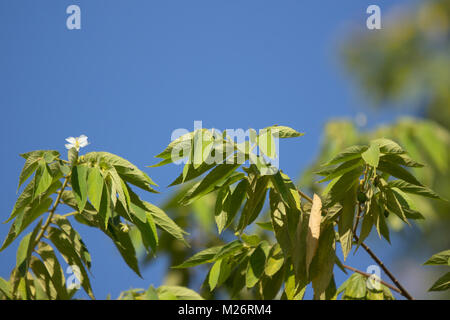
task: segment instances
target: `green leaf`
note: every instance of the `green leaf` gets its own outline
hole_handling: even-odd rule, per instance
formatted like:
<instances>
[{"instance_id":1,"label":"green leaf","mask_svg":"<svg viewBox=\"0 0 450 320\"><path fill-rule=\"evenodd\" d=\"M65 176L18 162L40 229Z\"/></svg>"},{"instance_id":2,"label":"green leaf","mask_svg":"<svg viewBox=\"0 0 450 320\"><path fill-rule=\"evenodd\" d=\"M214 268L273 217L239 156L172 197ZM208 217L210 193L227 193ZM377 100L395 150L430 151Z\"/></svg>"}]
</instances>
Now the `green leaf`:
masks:
<instances>
[{"instance_id":1,"label":"green leaf","mask_svg":"<svg viewBox=\"0 0 450 320\"><path fill-rule=\"evenodd\" d=\"M341 247L343 252L344 260L345 261L352 247L353 231L353 227L355 212L355 208L357 203L356 196L356 187L354 183L353 186L347 193L345 197L342 202L342 212L338 222L338 228L339 236Z\"/></svg>"},{"instance_id":2,"label":"green leaf","mask_svg":"<svg viewBox=\"0 0 450 320\"><path fill-rule=\"evenodd\" d=\"M238 240L234 240L220 248L220 249L216 254L213 259L215 261L234 255L236 252L241 251L243 247L242 243Z\"/></svg>"},{"instance_id":3,"label":"green leaf","mask_svg":"<svg viewBox=\"0 0 450 320\"><path fill-rule=\"evenodd\" d=\"M381 160L378 167L379 170L392 176L418 186L422 186L422 184L407 170L400 166L399 165Z\"/></svg>"},{"instance_id":4,"label":"green leaf","mask_svg":"<svg viewBox=\"0 0 450 320\"><path fill-rule=\"evenodd\" d=\"M428 122L430 123L424 123L417 128L416 137L426 153L434 163L439 170L444 173L448 170L449 163L448 154L448 142L446 142L445 138L439 138L443 136L439 134L439 128L435 124Z\"/></svg>"},{"instance_id":5,"label":"green leaf","mask_svg":"<svg viewBox=\"0 0 450 320\"><path fill-rule=\"evenodd\" d=\"M230 203L226 221L225 228L229 226L231 224L239 209L241 207L246 195L246 190L248 189L249 185L248 181L247 179L243 179L243 180L239 182L235 189L232 192L230 198Z\"/></svg>"},{"instance_id":6,"label":"green leaf","mask_svg":"<svg viewBox=\"0 0 450 320\"><path fill-rule=\"evenodd\" d=\"M87 191L88 193L87 184L87 177L88 167L85 165L78 165L73 168L71 178L71 183L73 192L78 205L79 212L83 211L86 204L87 198Z\"/></svg>"},{"instance_id":7,"label":"green leaf","mask_svg":"<svg viewBox=\"0 0 450 320\"><path fill-rule=\"evenodd\" d=\"M412 184L402 180L394 180L388 182L388 186L391 188L397 188L404 192L418 195L434 199L442 199L440 196L430 189L424 186L420 186Z\"/></svg>"},{"instance_id":8,"label":"green leaf","mask_svg":"<svg viewBox=\"0 0 450 320\"><path fill-rule=\"evenodd\" d=\"M108 225L109 219L111 218L113 209L112 206L113 206L111 200L111 194L107 185L105 184L104 184L99 208L98 213L98 215L102 222L102 228L106 230Z\"/></svg>"},{"instance_id":9,"label":"green leaf","mask_svg":"<svg viewBox=\"0 0 450 320\"><path fill-rule=\"evenodd\" d=\"M72 147L72 148L68 150L68 159L71 166L72 167L73 167L77 164L78 160L78 150L74 147Z\"/></svg>"},{"instance_id":10,"label":"green leaf","mask_svg":"<svg viewBox=\"0 0 450 320\"><path fill-rule=\"evenodd\" d=\"M272 225L274 230L275 236L285 256L290 256L292 251L292 241L288 226L287 210L286 206L283 201L280 201L280 197L271 189L269 196L270 201L271 215Z\"/></svg>"},{"instance_id":11,"label":"green leaf","mask_svg":"<svg viewBox=\"0 0 450 320\"><path fill-rule=\"evenodd\" d=\"M253 235L241 234L241 238L243 242L249 246L254 247L256 247L261 242L261 238L256 234Z\"/></svg>"},{"instance_id":12,"label":"green leaf","mask_svg":"<svg viewBox=\"0 0 450 320\"><path fill-rule=\"evenodd\" d=\"M33 259L31 263L31 267L34 273L38 276L42 273L45 278L50 280L53 286L56 291L58 299L68 299L68 294L65 286L65 282L64 273L52 247L44 242L40 242L37 248L37 252L42 259L45 269L45 271L42 267L42 263L37 259Z\"/></svg>"},{"instance_id":13,"label":"green leaf","mask_svg":"<svg viewBox=\"0 0 450 320\"><path fill-rule=\"evenodd\" d=\"M91 257L89 252L79 233L73 228L70 222L66 217L59 215L54 215L51 222L58 226L64 233L68 240L80 259L89 270L91 266Z\"/></svg>"},{"instance_id":14,"label":"green leaf","mask_svg":"<svg viewBox=\"0 0 450 320\"><path fill-rule=\"evenodd\" d=\"M12 294L11 290L10 283L4 279L0 277L0 293L1 293L8 299L12 299Z\"/></svg>"},{"instance_id":15,"label":"green leaf","mask_svg":"<svg viewBox=\"0 0 450 320\"><path fill-rule=\"evenodd\" d=\"M116 155L106 152L92 152L85 155L86 162L92 162L97 163L102 161L106 161L110 165L114 167L121 179L144 190L151 192L157 192L150 186L157 186L152 180L146 173L142 171L136 166L127 160Z\"/></svg>"},{"instance_id":16,"label":"green leaf","mask_svg":"<svg viewBox=\"0 0 450 320\"><path fill-rule=\"evenodd\" d=\"M404 166L409 167L419 168L424 167L424 165L417 162L409 157L408 155L404 154L387 154L389 155L384 155L380 158L384 161L393 163Z\"/></svg>"},{"instance_id":17,"label":"green leaf","mask_svg":"<svg viewBox=\"0 0 450 320\"><path fill-rule=\"evenodd\" d=\"M323 165L325 166L334 165L351 160L360 158L362 153L368 149L368 147L366 146L353 146L348 148L347 148L343 151L337 155L331 160L325 164Z\"/></svg>"},{"instance_id":18,"label":"green leaf","mask_svg":"<svg viewBox=\"0 0 450 320\"><path fill-rule=\"evenodd\" d=\"M218 193L216 198L215 209L215 221L218 229L218 233L220 234L226 226L229 219L229 214L228 214L231 201L230 190L228 187L224 187L226 188L221 188Z\"/></svg>"},{"instance_id":19,"label":"green leaf","mask_svg":"<svg viewBox=\"0 0 450 320\"><path fill-rule=\"evenodd\" d=\"M409 223L405 215L402 205L400 201L400 197L401 197L398 193L393 190L389 189L384 189L384 193L386 197L386 206L388 211L393 213L399 217L402 220L408 224L410 224Z\"/></svg>"},{"instance_id":20,"label":"green leaf","mask_svg":"<svg viewBox=\"0 0 450 320\"><path fill-rule=\"evenodd\" d=\"M177 299L182 300L203 300L203 299L199 294L192 290L184 287L178 286L168 286L162 285L164 286L161 286L156 290L161 300L162 296L168 293L172 294L172 295L176 296Z\"/></svg>"},{"instance_id":21,"label":"green leaf","mask_svg":"<svg viewBox=\"0 0 450 320\"><path fill-rule=\"evenodd\" d=\"M277 273L282 267L284 263L284 257L280 247L277 243L272 248L269 254L265 268L265 274L270 277L271 277Z\"/></svg>"},{"instance_id":22,"label":"green leaf","mask_svg":"<svg viewBox=\"0 0 450 320\"><path fill-rule=\"evenodd\" d=\"M215 166L215 164L209 164L203 163L197 168L192 167L194 166L189 166L188 169L187 173L183 174L182 172L169 186L173 186L190 181L200 176Z\"/></svg>"},{"instance_id":23,"label":"green leaf","mask_svg":"<svg viewBox=\"0 0 450 320\"><path fill-rule=\"evenodd\" d=\"M297 283L294 271L291 266L287 271L284 291L285 295L288 300L302 300L304 296L306 288L306 285L300 284Z\"/></svg>"},{"instance_id":24,"label":"green leaf","mask_svg":"<svg viewBox=\"0 0 450 320\"><path fill-rule=\"evenodd\" d=\"M172 151L173 151L175 147L179 147L179 145L184 143L185 144L191 145L191 141L195 133L195 132L196 131L187 133L172 141L170 143L163 152L155 156L156 158L167 159L171 159L172 155Z\"/></svg>"},{"instance_id":25,"label":"green leaf","mask_svg":"<svg viewBox=\"0 0 450 320\"><path fill-rule=\"evenodd\" d=\"M91 167L88 172L87 187L87 192L89 199L91 203L97 211L100 211L100 207L102 196L103 187L104 183L102 175L98 167Z\"/></svg>"},{"instance_id":26,"label":"green leaf","mask_svg":"<svg viewBox=\"0 0 450 320\"><path fill-rule=\"evenodd\" d=\"M256 224L260 227L265 230L274 232L274 229L271 221L267 221L269 222L256 222Z\"/></svg>"},{"instance_id":27,"label":"green leaf","mask_svg":"<svg viewBox=\"0 0 450 320\"><path fill-rule=\"evenodd\" d=\"M445 275L438 279L428 291L444 291L450 289L450 272L449 272L445 274Z\"/></svg>"},{"instance_id":28,"label":"green leaf","mask_svg":"<svg viewBox=\"0 0 450 320\"><path fill-rule=\"evenodd\" d=\"M449 260L450 258L450 250L446 250L439 253L433 255L424 265L448 265L450 266Z\"/></svg>"},{"instance_id":29,"label":"green leaf","mask_svg":"<svg viewBox=\"0 0 450 320\"><path fill-rule=\"evenodd\" d=\"M191 203L195 200L208 193L213 191L215 186L217 186L222 181L229 177L241 164L220 164L210 171L208 174L192 192L187 194L181 201L183 205L187 205Z\"/></svg>"},{"instance_id":30,"label":"green leaf","mask_svg":"<svg viewBox=\"0 0 450 320\"><path fill-rule=\"evenodd\" d=\"M23 168L19 178L19 184L17 190L19 190L19 189L24 182L36 171L39 166L39 161L42 157L30 156L26 161Z\"/></svg>"},{"instance_id":31,"label":"green leaf","mask_svg":"<svg viewBox=\"0 0 450 320\"><path fill-rule=\"evenodd\" d=\"M281 126L276 125L268 127L267 127L262 130L265 130L270 131L274 135L278 134L278 138L286 138L299 137L304 135L304 133L301 133L292 128L285 126Z\"/></svg>"},{"instance_id":32,"label":"green leaf","mask_svg":"<svg viewBox=\"0 0 450 320\"><path fill-rule=\"evenodd\" d=\"M242 211L240 219L238 225L237 230L242 231L257 218L263 207L265 201L269 179L268 175L256 178L256 183L253 190L248 183L247 186L247 190L249 197Z\"/></svg>"},{"instance_id":33,"label":"green leaf","mask_svg":"<svg viewBox=\"0 0 450 320\"><path fill-rule=\"evenodd\" d=\"M53 201L51 198L45 198L40 200L36 198L31 205L26 207L24 211L21 211L12 225L5 240L0 249L1 251L8 247L32 222L48 210Z\"/></svg>"},{"instance_id":34,"label":"green leaf","mask_svg":"<svg viewBox=\"0 0 450 320\"><path fill-rule=\"evenodd\" d=\"M246 277L246 284L247 288L251 288L255 286L260 280L264 272L266 260L268 252L267 253L262 244L260 244L255 248L253 252L250 256L248 263Z\"/></svg>"},{"instance_id":35,"label":"green leaf","mask_svg":"<svg viewBox=\"0 0 450 320\"><path fill-rule=\"evenodd\" d=\"M46 162L44 161L46 160L40 160L38 169L37 169L35 178L36 180L35 184L36 188L34 192L33 198L35 198L43 193L48 190L48 189L51 185L53 181L53 177L52 177Z\"/></svg>"},{"instance_id":36,"label":"green leaf","mask_svg":"<svg viewBox=\"0 0 450 320\"><path fill-rule=\"evenodd\" d=\"M139 268L138 261L136 256L136 252L130 237L130 233L122 231L119 227L112 225L114 224L108 223L107 235L110 236L119 252L126 263L139 277L142 277Z\"/></svg>"},{"instance_id":37,"label":"green leaf","mask_svg":"<svg viewBox=\"0 0 450 320\"><path fill-rule=\"evenodd\" d=\"M79 256L76 251L73 247L69 239L65 233L61 230L53 227L49 227L48 232L48 237L52 242L61 254L68 265L72 266L75 265L80 269L80 279L81 285L88 295L93 299L95 299L87 273Z\"/></svg>"},{"instance_id":38,"label":"green leaf","mask_svg":"<svg viewBox=\"0 0 450 320\"><path fill-rule=\"evenodd\" d=\"M151 214L156 225L163 230L167 232L171 235L176 239L180 240L188 246L188 244L185 239L184 236L188 234L175 223L163 210L148 202L143 202L146 208Z\"/></svg>"},{"instance_id":39,"label":"green leaf","mask_svg":"<svg viewBox=\"0 0 450 320\"><path fill-rule=\"evenodd\" d=\"M270 176L273 185L275 189L287 206L292 209L300 209L300 198L298 194L298 190L297 189L288 176L280 171L275 174Z\"/></svg>"},{"instance_id":40,"label":"green leaf","mask_svg":"<svg viewBox=\"0 0 450 320\"><path fill-rule=\"evenodd\" d=\"M187 268L196 266L202 264L213 262L216 255L223 247L224 246L217 246L209 248L197 253L179 265L172 268Z\"/></svg>"},{"instance_id":41,"label":"green leaf","mask_svg":"<svg viewBox=\"0 0 450 320\"><path fill-rule=\"evenodd\" d=\"M158 300L158 295L156 290L153 286L149 286L148 290L145 292L142 298L145 300Z\"/></svg>"},{"instance_id":42,"label":"green leaf","mask_svg":"<svg viewBox=\"0 0 450 320\"><path fill-rule=\"evenodd\" d=\"M17 251L16 262L16 266L20 277L25 277L29 267L30 258L35 245L35 239L37 235L40 230L42 223L42 218L35 227L31 233L29 233L23 237L20 243Z\"/></svg>"},{"instance_id":43,"label":"green leaf","mask_svg":"<svg viewBox=\"0 0 450 320\"><path fill-rule=\"evenodd\" d=\"M133 219L133 223L137 226L141 234L143 243L147 251L149 247L155 254L158 244L158 237L155 224L153 219L151 213L143 210L139 207L133 204L132 203L132 208L133 212L142 210L144 214L145 220L144 222L139 219Z\"/></svg>"},{"instance_id":44,"label":"green leaf","mask_svg":"<svg viewBox=\"0 0 450 320\"><path fill-rule=\"evenodd\" d=\"M80 269L80 281L82 286L88 295L93 299L95 299L91 287L89 278L86 271L80 258L71 244L70 240L64 232L59 229L52 227L48 227L48 237L52 242L61 254L68 265L72 266L75 265Z\"/></svg>"},{"instance_id":45,"label":"green leaf","mask_svg":"<svg viewBox=\"0 0 450 320\"><path fill-rule=\"evenodd\" d=\"M389 230L387 225L386 223L385 216L383 212L384 208L380 207L380 205L374 200L375 201L371 201L370 206L368 210L369 214L373 217L374 221L378 234L381 239L382 235L389 243L390 241Z\"/></svg>"},{"instance_id":46,"label":"green leaf","mask_svg":"<svg viewBox=\"0 0 450 320\"><path fill-rule=\"evenodd\" d=\"M375 168L377 168L379 162L380 156L380 149L379 145L375 143L371 143L368 149L364 152L361 155L364 161L369 165Z\"/></svg>"},{"instance_id":47,"label":"green leaf","mask_svg":"<svg viewBox=\"0 0 450 320\"><path fill-rule=\"evenodd\" d=\"M318 249L311 265L311 271L312 284L314 291L314 295L315 299L326 300L326 291L333 277L333 272L335 261L335 232L333 227L330 223L322 232L319 239Z\"/></svg>"},{"instance_id":48,"label":"green leaf","mask_svg":"<svg viewBox=\"0 0 450 320\"><path fill-rule=\"evenodd\" d=\"M359 182L359 178L363 172L363 165L353 170L342 175L342 176L331 181L326 188L323 193L327 195L327 199L325 199L324 203L324 207L328 208L341 201L345 198L353 187Z\"/></svg>"},{"instance_id":49,"label":"green leaf","mask_svg":"<svg viewBox=\"0 0 450 320\"><path fill-rule=\"evenodd\" d=\"M398 145L398 144L391 140L383 138L379 139L376 139L371 142L372 144L376 144L380 147L380 152L384 154L402 154L406 152Z\"/></svg>"},{"instance_id":50,"label":"green leaf","mask_svg":"<svg viewBox=\"0 0 450 320\"><path fill-rule=\"evenodd\" d=\"M350 278L344 293L344 298L357 299L364 299L366 295L366 278L363 276L359 274L355 273Z\"/></svg>"},{"instance_id":51,"label":"green leaf","mask_svg":"<svg viewBox=\"0 0 450 320\"><path fill-rule=\"evenodd\" d=\"M213 291L216 286L219 286L225 282L228 278L231 272L231 269L230 264L227 263L227 259L220 259L214 263L210 271L208 279L210 290Z\"/></svg>"},{"instance_id":52,"label":"green leaf","mask_svg":"<svg viewBox=\"0 0 450 320\"><path fill-rule=\"evenodd\" d=\"M341 164L337 167L333 169L329 169L323 170L317 173L319 175L325 176L326 177L317 182L320 183L331 180L338 177L342 176L342 175L355 169L361 167L363 161L359 158L355 159L353 159L345 162Z\"/></svg>"}]
</instances>

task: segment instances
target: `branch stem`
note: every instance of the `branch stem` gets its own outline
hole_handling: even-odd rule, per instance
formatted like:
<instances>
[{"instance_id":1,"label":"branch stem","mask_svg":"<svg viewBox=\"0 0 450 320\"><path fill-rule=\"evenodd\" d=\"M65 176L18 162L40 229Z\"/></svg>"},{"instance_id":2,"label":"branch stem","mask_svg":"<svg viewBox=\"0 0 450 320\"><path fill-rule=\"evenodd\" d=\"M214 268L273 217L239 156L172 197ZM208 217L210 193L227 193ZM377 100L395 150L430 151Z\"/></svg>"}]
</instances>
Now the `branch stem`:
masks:
<instances>
[{"instance_id":1,"label":"branch stem","mask_svg":"<svg viewBox=\"0 0 450 320\"><path fill-rule=\"evenodd\" d=\"M64 190L67 186L69 179L70 176L66 176L62 186L60 190L59 190L56 198L51 209L50 208L49 214L44 224L41 228L41 229L34 242L34 245L37 245L44 235L46 231L46 230L50 224L54 214L59 204Z\"/></svg>"}]
</instances>

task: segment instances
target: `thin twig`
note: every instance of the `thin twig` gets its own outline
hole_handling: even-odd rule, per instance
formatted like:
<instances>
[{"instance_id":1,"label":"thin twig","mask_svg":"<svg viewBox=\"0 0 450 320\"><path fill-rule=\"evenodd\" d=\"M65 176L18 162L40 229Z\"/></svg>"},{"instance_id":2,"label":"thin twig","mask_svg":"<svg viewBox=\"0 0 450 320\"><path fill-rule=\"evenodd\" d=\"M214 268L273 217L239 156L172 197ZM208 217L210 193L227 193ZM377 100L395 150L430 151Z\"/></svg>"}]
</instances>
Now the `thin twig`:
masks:
<instances>
[{"instance_id":1,"label":"thin twig","mask_svg":"<svg viewBox=\"0 0 450 320\"><path fill-rule=\"evenodd\" d=\"M383 270L386 274L393 282L398 288L403 296L410 300L414 300L414 299L409 293L400 283L384 264L375 254L364 242L361 242L361 245L365 250L371 257ZM359 238L355 233L354 235L354 239L358 242L359 242Z\"/></svg>"},{"instance_id":2,"label":"thin twig","mask_svg":"<svg viewBox=\"0 0 450 320\"><path fill-rule=\"evenodd\" d=\"M406 298L410 300L414 300L414 299L409 293L399 282L395 277L384 264L367 245L363 242L361 242L361 245L364 249L371 257L382 269L385 273L393 282L397 287L402 295ZM312 203L312 199L299 190L298 191L298 192L301 196L307 200ZM354 235L353 234L354 238L357 242L359 242L359 238L355 233Z\"/></svg>"},{"instance_id":3,"label":"thin twig","mask_svg":"<svg viewBox=\"0 0 450 320\"><path fill-rule=\"evenodd\" d=\"M373 275L362 271L352 267L351 266L343 265L343 267L352 271L360 274L368 278L369 278ZM402 292L396 287L380 279L377 279L380 283L394 291L398 292L398 293L402 294Z\"/></svg>"}]
</instances>

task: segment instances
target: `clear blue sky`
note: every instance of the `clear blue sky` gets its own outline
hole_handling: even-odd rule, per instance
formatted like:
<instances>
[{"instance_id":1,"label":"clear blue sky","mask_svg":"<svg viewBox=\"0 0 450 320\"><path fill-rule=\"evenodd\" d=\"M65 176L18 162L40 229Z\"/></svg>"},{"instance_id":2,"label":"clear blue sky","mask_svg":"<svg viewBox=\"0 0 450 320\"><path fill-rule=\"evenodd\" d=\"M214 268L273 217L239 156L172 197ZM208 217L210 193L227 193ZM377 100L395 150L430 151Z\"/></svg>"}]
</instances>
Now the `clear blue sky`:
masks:
<instances>
[{"instance_id":1,"label":"clear blue sky","mask_svg":"<svg viewBox=\"0 0 450 320\"><path fill-rule=\"evenodd\" d=\"M5 221L15 202L17 181L23 162L17 154L36 149L56 149L64 153L65 137L86 134L92 143L83 151L103 150L121 155L141 167L155 163L154 156L169 143L172 130L183 127L192 130L194 120L202 120L205 127L228 128L260 128L273 124L287 125L307 133L304 137L281 143L280 166L293 178L316 156L324 123L334 117L354 117L362 105L339 63L336 48L349 26L365 29L366 7L375 1L212 0L119 0L72 1L62 0L1 0L0 5L0 131L2 154L0 161L0 204L1 220ZM99 232L79 228L93 257L93 288L97 298L105 298L108 292L116 298L120 291L132 287L146 287L150 284L160 285L165 266L163 262L143 271L144 280L139 279L123 262L110 241ZM181 168L170 166L146 170L159 185L166 186L178 173ZM69 31L66 27L66 7L74 3L81 7L82 29ZM8 278L15 261L16 243L0 254L0 276ZM369 124L393 120L397 113L374 114ZM376 1L386 12L392 5L408 1ZM355 266L365 268L369 262L364 258L352 261ZM10 225L0 225L0 238L5 238ZM164 199L163 195L151 195L150 200L158 204ZM389 252L381 252L388 262L390 258ZM159 191L170 192L165 187Z\"/></svg>"}]
</instances>

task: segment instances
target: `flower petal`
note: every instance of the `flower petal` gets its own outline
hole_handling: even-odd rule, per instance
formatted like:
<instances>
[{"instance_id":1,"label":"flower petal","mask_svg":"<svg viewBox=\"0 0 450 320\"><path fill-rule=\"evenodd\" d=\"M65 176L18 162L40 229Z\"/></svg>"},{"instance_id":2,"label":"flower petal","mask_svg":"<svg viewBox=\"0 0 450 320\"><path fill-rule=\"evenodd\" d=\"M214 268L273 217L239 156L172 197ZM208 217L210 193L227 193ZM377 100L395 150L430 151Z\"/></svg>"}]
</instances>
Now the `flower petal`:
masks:
<instances>
[{"instance_id":1,"label":"flower petal","mask_svg":"<svg viewBox=\"0 0 450 320\"><path fill-rule=\"evenodd\" d=\"M72 144L65 144L66 149L70 149L69 150L73 147L75 146Z\"/></svg>"},{"instance_id":2,"label":"flower petal","mask_svg":"<svg viewBox=\"0 0 450 320\"><path fill-rule=\"evenodd\" d=\"M88 145L90 143L86 140L82 141L79 141L79 145L80 147L84 147Z\"/></svg>"},{"instance_id":3,"label":"flower petal","mask_svg":"<svg viewBox=\"0 0 450 320\"><path fill-rule=\"evenodd\" d=\"M88 141L88 137L84 135L81 135L81 136L77 138L80 144L83 143L87 142Z\"/></svg>"},{"instance_id":4,"label":"flower petal","mask_svg":"<svg viewBox=\"0 0 450 320\"><path fill-rule=\"evenodd\" d=\"M72 144L74 144L76 141L77 140L73 137L69 137L65 139L66 141Z\"/></svg>"}]
</instances>

